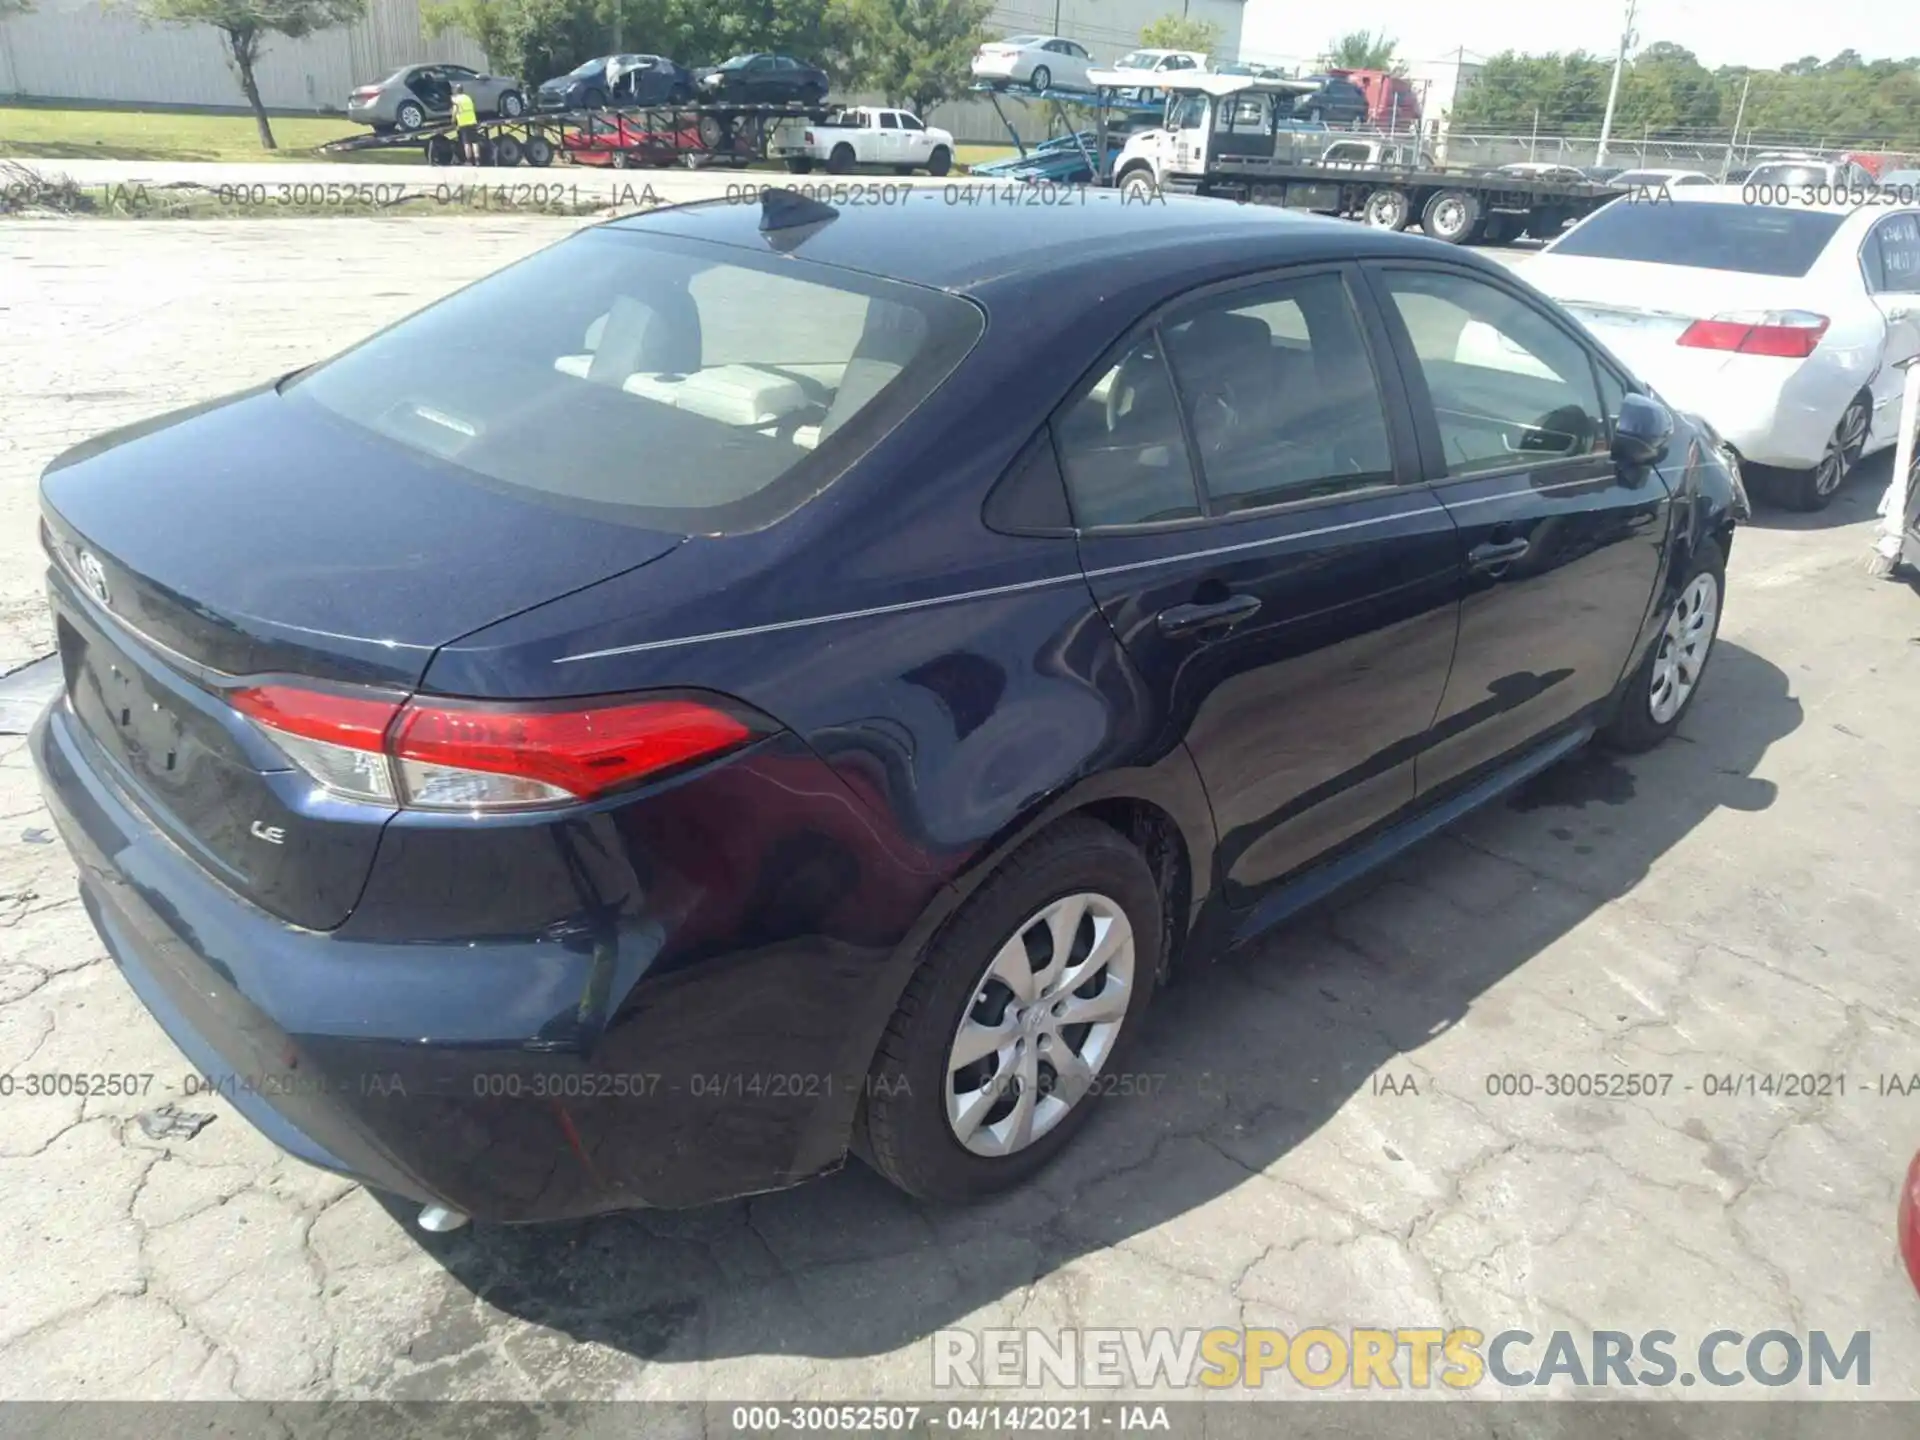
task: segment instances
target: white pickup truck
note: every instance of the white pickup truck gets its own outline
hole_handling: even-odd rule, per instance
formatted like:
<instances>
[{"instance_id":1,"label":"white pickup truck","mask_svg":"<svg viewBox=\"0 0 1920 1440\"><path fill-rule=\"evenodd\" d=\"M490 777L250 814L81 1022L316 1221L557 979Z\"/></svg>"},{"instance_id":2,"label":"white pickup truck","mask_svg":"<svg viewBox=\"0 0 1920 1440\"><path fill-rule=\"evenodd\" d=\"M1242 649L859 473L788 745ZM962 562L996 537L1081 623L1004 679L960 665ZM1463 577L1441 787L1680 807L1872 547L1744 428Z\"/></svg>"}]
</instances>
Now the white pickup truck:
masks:
<instances>
[{"instance_id":1,"label":"white pickup truck","mask_svg":"<svg viewBox=\"0 0 1920 1440\"><path fill-rule=\"evenodd\" d=\"M830 116L827 124L804 120L784 120L775 127L768 143L768 157L784 161L789 171L804 175L819 165L834 174L850 173L857 166L888 166L903 174L922 168L937 176L947 174L953 165L954 143L950 132L925 125L918 117L905 110L855 107Z\"/></svg>"}]
</instances>

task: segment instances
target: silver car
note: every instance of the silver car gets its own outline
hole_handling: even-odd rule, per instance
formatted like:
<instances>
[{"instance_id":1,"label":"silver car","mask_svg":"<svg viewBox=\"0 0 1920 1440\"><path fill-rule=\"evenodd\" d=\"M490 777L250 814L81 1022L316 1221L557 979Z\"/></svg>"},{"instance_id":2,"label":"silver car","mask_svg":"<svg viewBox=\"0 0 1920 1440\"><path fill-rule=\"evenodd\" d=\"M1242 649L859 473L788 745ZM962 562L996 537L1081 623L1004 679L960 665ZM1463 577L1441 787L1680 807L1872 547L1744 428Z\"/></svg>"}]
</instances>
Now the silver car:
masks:
<instances>
[{"instance_id":1,"label":"silver car","mask_svg":"<svg viewBox=\"0 0 1920 1440\"><path fill-rule=\"evenodd\" d=\"M526 112L526 101L519 81L508 77L480 74L464 66L448 64L422 64L402 68L377 83L358 88L348 99L347 118L380 131L421 129L431 121L443 121L451 116L453 86L460 83L473 98L478 115L484 118L515 118Z\"/></svg>"}]
</instances>

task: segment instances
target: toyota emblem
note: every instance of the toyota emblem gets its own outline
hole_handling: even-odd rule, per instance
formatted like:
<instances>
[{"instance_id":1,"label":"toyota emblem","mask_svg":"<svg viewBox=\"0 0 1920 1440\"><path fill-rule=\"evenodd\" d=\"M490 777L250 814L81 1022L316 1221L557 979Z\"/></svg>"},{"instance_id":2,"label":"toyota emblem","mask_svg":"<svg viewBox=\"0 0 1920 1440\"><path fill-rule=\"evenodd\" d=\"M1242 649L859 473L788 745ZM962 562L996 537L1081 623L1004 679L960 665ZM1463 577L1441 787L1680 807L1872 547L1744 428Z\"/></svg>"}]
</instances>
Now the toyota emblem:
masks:
<instances>
[{"instance_id":1,"label":"toyota emblem","mask_svg":"<svg viewBox=\"0 0 1920 1440\"><path fill-rule=\"evenodd\" d=\"M110 593L103 567L94 555L83 549L77 552L77 564L80 577L91 592L103 605L110 603Z\"/></svg>"}]
</instances>

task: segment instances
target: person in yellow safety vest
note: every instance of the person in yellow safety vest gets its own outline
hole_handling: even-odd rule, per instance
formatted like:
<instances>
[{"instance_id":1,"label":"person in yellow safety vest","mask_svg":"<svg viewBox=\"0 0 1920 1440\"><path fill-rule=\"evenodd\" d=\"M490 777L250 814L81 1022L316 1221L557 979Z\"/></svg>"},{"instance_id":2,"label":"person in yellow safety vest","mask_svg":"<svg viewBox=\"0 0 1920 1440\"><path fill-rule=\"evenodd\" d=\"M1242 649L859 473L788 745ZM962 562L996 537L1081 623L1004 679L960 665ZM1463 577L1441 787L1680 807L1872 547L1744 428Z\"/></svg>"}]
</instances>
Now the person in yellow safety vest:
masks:
<instances>
[{"instance_id":1,"label":"person in yellow safety vest","mask_svg":"<svg viewBox=\"0 0 1920 1440\"><path fill-rule=\"evenodd\" d=\"M460 83L453 87L452 108L453 118L458 131L458 139L463 149L466 163L476 166L480 163L480 140L477 109L475 102Z\"/></svg>"}]
</instances>

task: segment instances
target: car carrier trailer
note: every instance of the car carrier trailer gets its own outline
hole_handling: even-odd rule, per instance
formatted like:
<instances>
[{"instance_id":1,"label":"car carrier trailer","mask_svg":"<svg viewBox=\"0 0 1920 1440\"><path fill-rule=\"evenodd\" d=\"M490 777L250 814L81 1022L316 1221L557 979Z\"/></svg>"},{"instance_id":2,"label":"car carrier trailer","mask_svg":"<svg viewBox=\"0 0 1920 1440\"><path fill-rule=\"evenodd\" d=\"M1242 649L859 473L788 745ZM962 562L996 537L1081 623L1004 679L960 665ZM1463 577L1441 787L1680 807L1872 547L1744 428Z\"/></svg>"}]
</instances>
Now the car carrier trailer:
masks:
<instances>
[{"instance_id":1,"label":"car carrier trailer","mask_svg":"<svg viewBox=\"0 0 1920 1440\"><path fill-rule=\"evenodd\" d=\"M795 102L782 104L694 103L611 107L559 112L530 112L517 117L483 120L474 127L480 137L481 164L510 167L524 162L539 168L561 163L607 164L619 168L680 165L689 168L718 164L742 166L764 157L767 138L782 119L824 123L843 108L837 103L812 105ZM335 155L378 150L419 150L428 165L455 165L465 163L455 127L437 124L417 131L370 133L317 146L318 154Z\"/></svg>"},{"instance_id":2,"label":"car carrier trailer","mask_svg":"<svg viewBox=\"0 0 1920 1440\"><path fill-rule=\"evenodd\" d=\"M1113 183L1136 194L1181 193L1344 216L1396 231L1417 223L1426 234L1449 243L1503 244L1526 235L1546 240L1622 193L1599 182L1549 180L1482 169L1457 169L1421 163L1331 163L1320 158L1330 139L1357 138L1353 132L1331 133L1290 120L1291 99L1308 81L1203 73L1160 80L1159 87L1169 93L1164 126L1133 135L1117 160ZM1117 72L1094 72L1096 85L1120 84ZM1390 148L1397 138L1383 134L1379 138Z\"/></svg>"}]
</instances>

